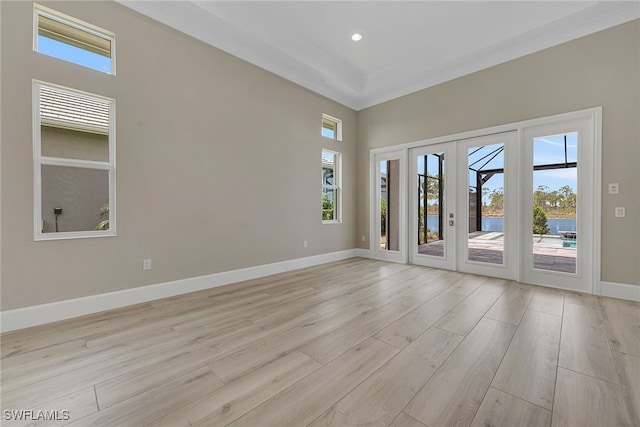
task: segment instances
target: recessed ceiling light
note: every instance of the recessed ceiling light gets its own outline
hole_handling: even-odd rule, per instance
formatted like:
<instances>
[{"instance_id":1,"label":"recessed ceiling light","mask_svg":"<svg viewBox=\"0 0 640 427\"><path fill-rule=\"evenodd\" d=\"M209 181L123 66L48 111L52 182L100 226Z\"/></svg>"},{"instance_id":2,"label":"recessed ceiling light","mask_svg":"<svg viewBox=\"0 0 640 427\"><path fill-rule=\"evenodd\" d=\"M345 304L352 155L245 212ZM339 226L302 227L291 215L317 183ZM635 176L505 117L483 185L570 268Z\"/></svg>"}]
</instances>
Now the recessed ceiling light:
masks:
<instances>
[{"instance_id":1,"label":"recessed ceiling light","mask_svg":"<svg viewBox=\"0 0 640 427\"><path fill-rule=\"evenodd\" d=\"M358 33L354 33L351 37L352 40L355 41L359 41L361 40L363 36L362 35Z\"/></svg>"}]
</instances>

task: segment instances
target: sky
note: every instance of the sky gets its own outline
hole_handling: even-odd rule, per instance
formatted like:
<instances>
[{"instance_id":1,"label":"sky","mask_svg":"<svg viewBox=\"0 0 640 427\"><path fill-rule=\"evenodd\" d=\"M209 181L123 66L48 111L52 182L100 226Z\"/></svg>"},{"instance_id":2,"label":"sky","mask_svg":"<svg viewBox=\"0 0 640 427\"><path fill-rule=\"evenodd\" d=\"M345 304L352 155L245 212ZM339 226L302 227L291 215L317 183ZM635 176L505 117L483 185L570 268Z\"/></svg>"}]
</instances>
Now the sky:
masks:
<instances>
[{"instance_id":1,"label":"sky","mask_svg":"<svg viewBox=\"0 0 640 427\"><path fill-rule=\"evenodd\" d=\"M324 127L322 127L322 136L333 139L335 139L335 131L331 130L333 129L328 129Z\"/></svg>"},{"instance_id":2,"label":"sky","mask_svg":"<svg viewBox=\"0 0 640 427\"><path fill-rule=\"evenodd\" d=\"M565 159L564 150L564 135L538 138L534 139L534 164L562 163ZM541 185L546 185L552 190L556 190L563 186L568 185L576 192L577 188L577 169L575 168L536 171L534 174L534 189ZM577 133L566 134L567 138L567 162L577 162Z\"/></svg>"},{"instance_id":3,"label":"sky","mask_svg":"<svg viewBox=\"0 0 640 427\"><path fill-rule=\"evenodd\" d=\"M90 68L108 73L111 73L111 58L97 54L42 36L38 36L38 52L51 56L82 65Z\"/></svg>"},{"instance_id":4,"label":"sky","mask_svg":"<svg viewBox=\"0 0 640 427\"><path fill-rule=\"evenodd\" d=\"M534 138L533 151L534 165L564 163L565 159L564 146L564 134L560 135ZM557 190L566 185L570 186L575 193L577 189L577 168L572 168L539 171L534 171L532 192L541 185L549 187L550 191ZM478 167L486 164L482 169L498 169L504 167L504 154L500 153L492 159L492 155L487 155L500 146L498 145L486 146L481 150L470 155L469 163L474 163L482 157L488 156L474 165ZM577 162L577 133L568 133L567 138L567 162ZM490 191L499 189L504 187L503 175L497 173L482 186ZM438 164L436 156L429 155L427 161L427 171L434 176L438 170ZM422 157L418 161L418 173L422 174L424 170ZM475 174L470 174L470 185L475 185ZM477 146L468 150L472 154Z\"/></svg>"}]
</instances>

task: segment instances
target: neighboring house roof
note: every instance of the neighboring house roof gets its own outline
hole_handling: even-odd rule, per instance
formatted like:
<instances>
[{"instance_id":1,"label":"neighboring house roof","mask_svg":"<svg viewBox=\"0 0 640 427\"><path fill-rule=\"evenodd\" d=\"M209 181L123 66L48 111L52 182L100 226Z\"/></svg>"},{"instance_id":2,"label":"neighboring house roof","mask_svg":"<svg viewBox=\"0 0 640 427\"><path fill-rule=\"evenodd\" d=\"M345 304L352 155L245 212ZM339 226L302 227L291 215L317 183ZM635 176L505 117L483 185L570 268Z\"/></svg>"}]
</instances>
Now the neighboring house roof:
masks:
<instances>
[{"instance_id":1,"label":"neighboring house roof","mask_svg":"<svg viewBox=\"0 0 640 427\"><path fill-rule=\"evenodd\" d=\"M41 122L43 125L104 134L108 134L109 128L109 103L105 101L51 88L40 87L40 112Z\"/></svg>"}]
</instances>

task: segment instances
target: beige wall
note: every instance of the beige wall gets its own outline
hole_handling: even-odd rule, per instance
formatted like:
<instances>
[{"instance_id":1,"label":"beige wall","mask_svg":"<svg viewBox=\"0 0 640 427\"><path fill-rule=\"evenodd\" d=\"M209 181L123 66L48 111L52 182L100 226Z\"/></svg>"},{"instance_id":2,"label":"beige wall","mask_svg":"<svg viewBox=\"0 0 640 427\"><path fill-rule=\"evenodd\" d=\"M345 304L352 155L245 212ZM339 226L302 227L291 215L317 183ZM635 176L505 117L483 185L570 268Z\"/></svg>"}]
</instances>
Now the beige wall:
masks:
<instances>
[{"instance_id":1,"label":"beige wall","mask_svg":"<svg viewBox=\"0 0 640 427\"><path fill-rule=\"evenodd\" d=\"M640 20L632 22L561 45L369 108L358 113L358 235L368 235L369 149L473 130L597 106L603 106L602 172L603 176L602 221L602 280L607 281L640 285L640 29ZM606 194L607 183L620 182L621 195L614 196ZM613 218L614 206L626 206L627 218ZM365 249L369 246L367 242L358 244Z\"/></svg>"},{"instance_id":2,"label":"beige wall","mask_svg":"<svg viewBox=\"0 0 640 427\"><path fill-rule=\"evenodd\" d=\"M44 2L47 6L115 32L117 40L117 75L112 76L32 52L32 2L2 2L0 6L2 55L1 84L1 130L2 310L73 298L353 248L355 244L355 170L356 112L144 17L114 2ZM116 98L117 237L33 242L32 112L32 78ZM321 153L322 147L343 153L344 192L343 225L321 225ZM322 112L343 120L343 142L336 142L320 137ZM142 271L142 259L152 258L152 271ZM303 249L303 240L309 241L309 248Z\"/></svg>"}]
</instances>

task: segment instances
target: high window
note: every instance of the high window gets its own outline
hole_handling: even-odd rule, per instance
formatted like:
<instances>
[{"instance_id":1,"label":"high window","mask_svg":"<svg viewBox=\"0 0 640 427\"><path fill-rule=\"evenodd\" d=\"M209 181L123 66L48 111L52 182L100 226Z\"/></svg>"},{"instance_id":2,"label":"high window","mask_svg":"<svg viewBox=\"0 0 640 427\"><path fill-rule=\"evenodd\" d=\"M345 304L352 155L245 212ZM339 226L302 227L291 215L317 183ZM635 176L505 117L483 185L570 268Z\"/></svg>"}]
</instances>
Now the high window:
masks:
<instances>
[{"instance_id":1,"label":"high window","mask_svg":"<svg viewBox=\"0 0 640 427\"><path fill-rule=\"evenodd\" d=\"M37 4L34 7L34 51L110 74L115 74L115 35L108 31Z\"/></svg>"},{"instance_id":2,"label":"high window","mask_svg":"<svg viewBox=\"0 0 640 427\"><path fill-rule=\"evenodd\" d=\"M34 164L34 239L38 240L115 235L115 100L39 82L33 83Z\"/></svg>"},{"instance_id":3,"label":"high window","mask_svg":"<svg viewBox=\"0 0 640 427\"><path fill-rule=\"evenodd\" d=\"M322 119L322 136L340 141L342 140L342 121L326 114L323 114Z\"/></svg>"},{"instance_id":4,"label":"high window","mask_svg":"<svg viewBox=\"0 0 640 427\"><path fill-rule=\"evenodd\" d=\"M322 150L322 219L323 223L336 223L341 221L341 154L328 150Z\"/></svg>"}]
</instances>

